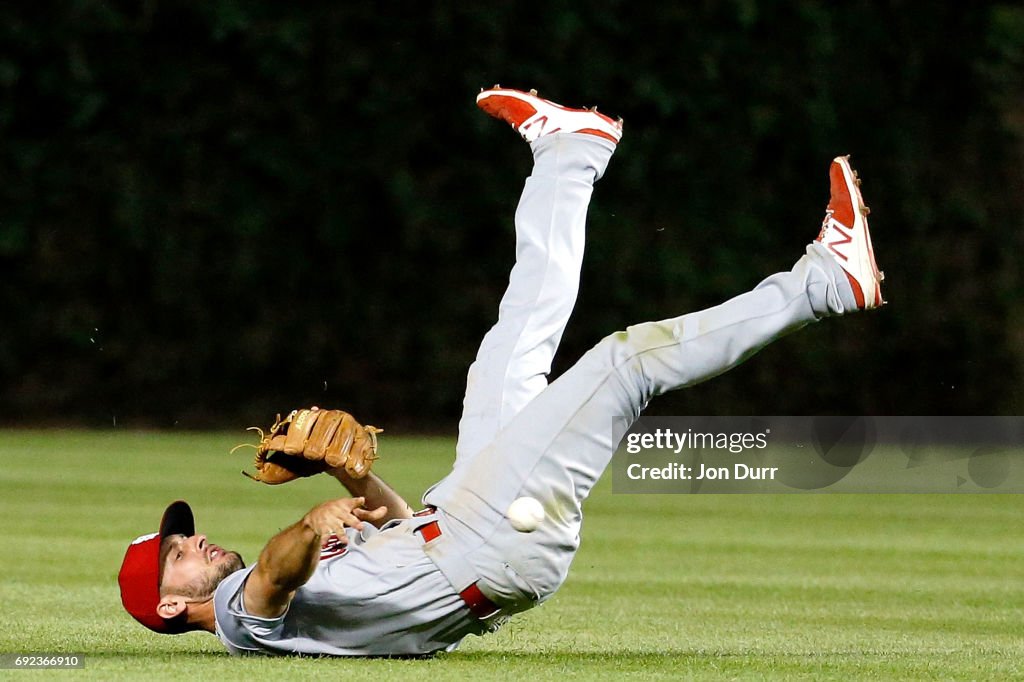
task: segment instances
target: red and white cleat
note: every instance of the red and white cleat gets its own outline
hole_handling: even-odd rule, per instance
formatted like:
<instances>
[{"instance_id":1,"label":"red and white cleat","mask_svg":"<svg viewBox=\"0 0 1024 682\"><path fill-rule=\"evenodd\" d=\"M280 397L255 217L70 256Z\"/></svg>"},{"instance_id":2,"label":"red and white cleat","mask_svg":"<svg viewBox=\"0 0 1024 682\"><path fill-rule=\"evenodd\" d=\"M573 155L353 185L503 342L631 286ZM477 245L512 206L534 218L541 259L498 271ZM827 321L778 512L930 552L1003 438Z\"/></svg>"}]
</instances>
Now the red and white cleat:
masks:
<instances>
[{"instance_id":1,"label":"red and white cleat","mask_svg":"<svg viewBox=\"0 0 1024 682\"><path fill-rule=\"evenodd\" d=\"M556 133L582 133L598 136L617 144L622 136L622 120L614 120L592 109L571 109L539 97L536 90L525 92L496 86L477 95L477 106L489 115L507 122L528 142Z\"/></svg>"},{"instance_id":2,"label":"red and white cleat","mask_svg":"<svg viewBox=\"0 0 1024 682\"><path fill-rule=\"evenodd\" d=\"M821 243L844 270L850 283L859 309L870 309L884 305L880 285L884 278L875 261L868 225L867 217L870 212L861 195L858 175L850 166L848 156L834 158L830 168L831 196L820 232L816 240Z\"/></svg>"}]
</instances>

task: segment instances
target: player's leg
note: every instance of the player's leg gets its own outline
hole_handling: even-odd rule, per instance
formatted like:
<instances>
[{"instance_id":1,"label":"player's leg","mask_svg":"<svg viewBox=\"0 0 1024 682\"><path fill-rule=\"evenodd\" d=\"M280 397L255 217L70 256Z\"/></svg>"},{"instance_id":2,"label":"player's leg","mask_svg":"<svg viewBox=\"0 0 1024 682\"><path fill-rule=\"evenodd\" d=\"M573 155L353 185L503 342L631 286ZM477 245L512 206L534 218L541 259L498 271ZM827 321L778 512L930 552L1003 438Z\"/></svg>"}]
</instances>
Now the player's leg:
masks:
<instances>
[{"instance_id":1,"label":"player's leg","mask_svg":"<svg viewBox=\"0 0 1024 682\"><path fill-rule=\"evenodd\" d=\"M621 133L621 125L593 111L565 109L531 94L502 88L481 92L477 104L486 112L514 125L530 143L534 159L532 174L527 179L515 215L516 261L499 308L498 320L484 338L469 372L457 447L457 465L479 452L509 420L546 387L552 360L576 300L585 241L585 221L594 183L603 175Z\"/></svg>"},{"instance_id":2,"label":"player's leg","mask_svg":"<svg viewBox=\"0 0 1024 682\"><path fill-rule=\"evenodd\" d=\"M613 422L632 423L653 395L703 382L734 367L771 342L820 318L881 305L880 274L875 266L859 193L845 158L833 164L833 196L822 232L792 270L768 277L754 289L713 308L675 318L636 325L604 339L567 372L530 403L467 468L455 471L424 497L453 518L454 532L476 537L479 547L473 562L497 597L507 598L509 566L543 598L561 583L578 543L582 503L613 456ZM536 531L526 536L516 533L502 516L510 503L524 494L539 499L549 515Z\"/></svg>"}]
</instances>

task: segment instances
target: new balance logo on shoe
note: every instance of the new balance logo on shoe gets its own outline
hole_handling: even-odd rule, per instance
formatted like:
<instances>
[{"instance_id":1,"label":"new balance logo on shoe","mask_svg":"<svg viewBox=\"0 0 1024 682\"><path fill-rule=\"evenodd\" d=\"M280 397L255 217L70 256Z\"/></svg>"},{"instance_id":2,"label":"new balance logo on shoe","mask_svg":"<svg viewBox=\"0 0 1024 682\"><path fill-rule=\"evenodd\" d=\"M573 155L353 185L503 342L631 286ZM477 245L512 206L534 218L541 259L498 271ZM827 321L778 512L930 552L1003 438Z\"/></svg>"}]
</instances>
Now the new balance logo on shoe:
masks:
<instances>
[{"instance_id":1,"label":"new balance logo on shoe","mask_svg":"<svg viewBox=\"0 0 1024 682\"><path fill-rule=\"evenodd\" d=\"M558 129L545 131L545 127L549 121L548 116L542 115L529 119L519 127L519 132L525 136L529 134L530 129L534 126L539 126L538 132L534 137L539 137L547 134L551 134L558 131Z\"/></svg>"},{"instance_id":2,"label":"new balance logo on shoe","mask_svg":"<svg viewBox=\"0 0 1024 682\"><path fill-rule=\"evenodd\" d=\"M837 235L842 238L835 238L829 242L821 241L835 256L845 261L849 260L848 256L837 247L844 246L852 243L853 240L852 233L844 230L844 226L833 218L829 213L822 228L822 236L827 232L835 237Z\"/></svg>"}]
</instances>

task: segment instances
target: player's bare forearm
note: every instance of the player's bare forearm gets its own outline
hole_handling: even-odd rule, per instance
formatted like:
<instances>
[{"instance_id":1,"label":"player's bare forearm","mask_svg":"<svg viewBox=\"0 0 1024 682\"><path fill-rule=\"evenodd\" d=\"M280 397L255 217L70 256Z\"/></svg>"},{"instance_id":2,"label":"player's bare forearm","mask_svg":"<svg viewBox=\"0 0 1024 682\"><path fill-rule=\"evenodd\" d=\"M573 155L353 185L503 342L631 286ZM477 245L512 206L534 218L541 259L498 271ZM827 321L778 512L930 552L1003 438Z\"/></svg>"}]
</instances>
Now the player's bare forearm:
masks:
<instances>
[{"instance_id":1,"label":"player's bare forearm","mask_svg":"<svg viewBox=\"0 0 1024 682\"><path fill-rule=\"evenodd\" d=\"M249 614L261 617L276 617L285 612L296 590L309 580L319 561L323 539L333 533L344 543L346 537L344 531L345 526L362 529L364 522L377 523L386 513L385 507L377 507L371 511L364 508L365 498L357 497L327 501L311 509L301 520L279 533L268 542L259 556L258 562L247 580L244 590L245 606Z\"/></svg>"},{"instance_id":2,"label":"player's bare forearm","mask_svg":"<svg viewBox=\"0 0 1024 682\"><path fill-rule=\"evenodd\" d=\"M362 478L354 478L348 475L343 466L328 471L354 496L359 496L365 498L365 506L371 509L381 506L387 507L387 512L383 518L374 524L379 526L393 519L412 518L413 510L406 500L373 472Z\"/></svg>"},{"instance_id":3,"label":"player's bare forearm","mask_svg":"<svg viewBox=\"0 0 1024 682\"><path fill-rule=\"evenodd\" d=\"M286 529L271 539L260 554L258 564L246 582L244 593L246 609L251 615L262 617L276 617L285 611L296 589L307 581L318 563L320 551L320 536L304 520Z\"/></svg>"}]
</instances>

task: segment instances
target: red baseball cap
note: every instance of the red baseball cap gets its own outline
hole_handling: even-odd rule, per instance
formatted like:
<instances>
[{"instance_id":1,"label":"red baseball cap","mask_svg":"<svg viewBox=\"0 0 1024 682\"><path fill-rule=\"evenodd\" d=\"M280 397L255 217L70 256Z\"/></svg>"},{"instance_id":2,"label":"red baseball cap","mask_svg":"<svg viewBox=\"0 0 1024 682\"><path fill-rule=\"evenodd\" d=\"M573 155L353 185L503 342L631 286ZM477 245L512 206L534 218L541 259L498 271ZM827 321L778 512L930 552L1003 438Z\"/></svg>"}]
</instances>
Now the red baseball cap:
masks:
<instances>
[{"instance_id":1,"label":"red baseball cap","mask_svg":"<svg viewBox=\"0 0 1024 682\"><path fill-rule=\"evenodd\" d=\"M175 634L187 631L184 615L168 620L159 615L157 609L160 599L160 550L162 538L171 535L181 534L189 537L195 534L194 516L190 507L185 501L179 500L169 505L164 512L158 531L138 537L128 547L118 576L123 606L129 614L146 627L158 633Z\"/></svg>"}]
</instances>

